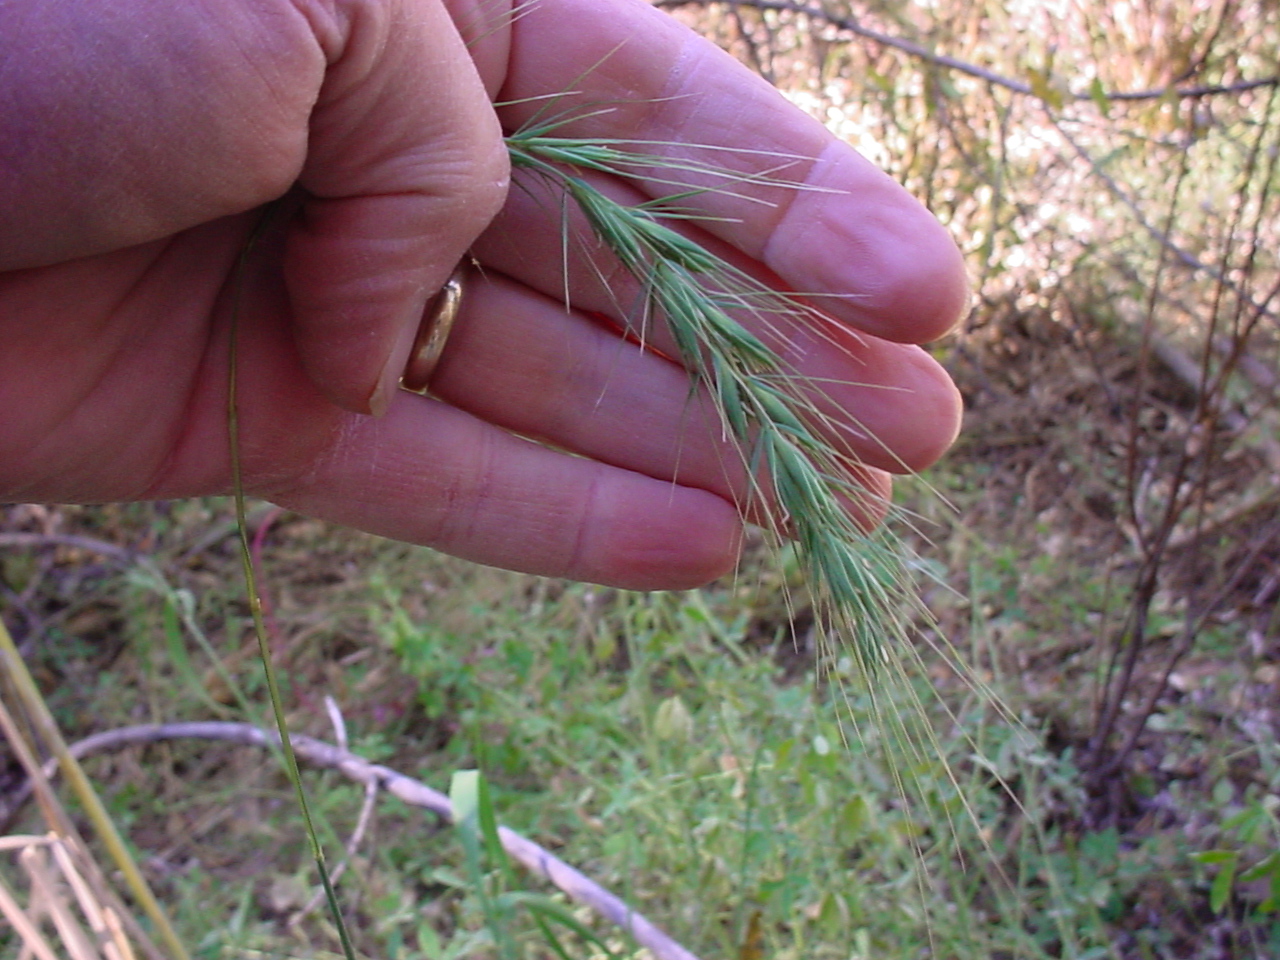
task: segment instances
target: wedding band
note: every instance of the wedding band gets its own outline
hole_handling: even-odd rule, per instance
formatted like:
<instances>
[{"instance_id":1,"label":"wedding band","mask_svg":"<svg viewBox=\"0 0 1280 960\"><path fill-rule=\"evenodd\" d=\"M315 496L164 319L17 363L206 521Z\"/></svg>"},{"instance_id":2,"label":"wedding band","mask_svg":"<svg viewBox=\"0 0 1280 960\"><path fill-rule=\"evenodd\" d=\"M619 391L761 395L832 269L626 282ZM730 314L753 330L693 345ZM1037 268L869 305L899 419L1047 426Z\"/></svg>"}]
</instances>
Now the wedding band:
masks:
<instances>
[{"instance_id":1,"label":"wedding band","mask_svg":"<svg viewBox=\"0 0 1280 960\"><path fill-rule=\"evenodd\" d=\"M428 392L430 379L439 361L450 333L459 314L464 290L465 266L460 264L453 272L425 311L411 352L399 385L407 391L424 395Z\"/></svg>"}]
</instances>

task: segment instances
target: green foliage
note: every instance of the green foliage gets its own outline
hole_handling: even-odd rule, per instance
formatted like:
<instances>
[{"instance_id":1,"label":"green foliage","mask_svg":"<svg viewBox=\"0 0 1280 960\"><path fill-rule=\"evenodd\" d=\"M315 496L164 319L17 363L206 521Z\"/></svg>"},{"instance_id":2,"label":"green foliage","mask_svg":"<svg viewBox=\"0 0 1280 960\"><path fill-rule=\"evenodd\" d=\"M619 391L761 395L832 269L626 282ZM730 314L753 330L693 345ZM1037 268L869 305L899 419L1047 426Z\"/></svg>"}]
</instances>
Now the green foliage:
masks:
<instances>
[{"instance_id":1,"label":"green foliage","mask_svg":"<svg viewBox=\"0 0 1280 960\"><path fill-rule=\"evenodd\" d=\"M1237 899L1248 912L1261 916L1274 915L1280 905L1280 815L1280 797L1270 794L1252 801L1221 822L1222 846L1195 854L1192 858L1198 863L1215 869L1209 892L1209 905L1213 912L1220 914Z\"/></svg>"},{"instance_id":2,"label":"green foliage","mask_svg":"<svg viewBox=\"0 0 1280 960\"><path fill-rule=\"evenodd\" d=\"M957 738L948 756L916 755L904 775L930 785L917 806L901 803L898 744L874 720L884 709L916 709L917 696L888 690L859 694L813 675L786 684L773 658L743 646L744 619L714 593L652 596L613 595L589 626L566 630L555 611L509 610L505 623L490 609L482 650L397 614L387 635L409 673L419 678L419 701L432 712L447 694L458 722L445 750L453 764L478 763L492 780L500 819L522 833L556 836L560 854L572 862L593 864L590 872L696 952L733 956L756 934L770 957L847 957L850 943L863 943L876 955L909 956L931 948L953 957L987 956L996 948L1031 957L1062 937L1058 930L1035 931L996 864L1016 864L1031 845L1003 844L1009 801L996 778L1033 774L1025 758L1051 765L1032 737L987 724L980 709L960 719L972 738ZM572 606L592 590L569 586L560 602ZM999 770L972 762L980 751Z\"/></svg>"},{"instance_id":3,"label":"green foliage","mask_svg":"<svg viewBox=\"0 0 1280 960\"><path fill-rule=\"evenodd\" d=\"M469 888L479 900L487 930L498 956L504 960L516 960L522 955L512 937L515 915L522 912L532 921L543 941L562 960L569 960L570 954L564 935L570 934L591 950L593 955L612 959L619 956L610 946L561 903L546 895L515 889L516 877L502 844L493 804L486 780L476 770L456 771L452 777L450 795L457 835L463 848Z\"/></svg>"}]
</instances>

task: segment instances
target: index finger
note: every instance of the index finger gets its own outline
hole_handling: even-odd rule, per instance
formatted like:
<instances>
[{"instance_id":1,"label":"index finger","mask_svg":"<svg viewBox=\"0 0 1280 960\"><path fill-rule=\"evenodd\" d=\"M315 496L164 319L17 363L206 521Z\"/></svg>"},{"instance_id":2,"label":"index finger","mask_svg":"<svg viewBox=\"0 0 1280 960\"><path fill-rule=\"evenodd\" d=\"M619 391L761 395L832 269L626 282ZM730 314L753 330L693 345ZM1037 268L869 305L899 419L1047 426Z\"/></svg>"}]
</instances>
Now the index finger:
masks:
<instances>
[{"instance_id":1,"label":"index finger","mask_svg":"<svg viewBox=\"0 0 1280 960\"><path fill-rule=\"evenodd\" d=\"M642 0L542 0L522 8L512 24L507 80L499 95L503 125L509 130L553 117L565 119L555 134L588 140L625 140L635 150L659 160L639 186L655 200L682 191L673 181L701 191L682 199L681 205L707 217L701 226L772 269L795 292L819 297L824 311L878 337L905 342L927 342L946 332L959 318L968 295L962 257L945 229L901 186L727 54ZM662 165L661 160L691 161L730 172L729 179Z\"/></svg>"}]
</instances>

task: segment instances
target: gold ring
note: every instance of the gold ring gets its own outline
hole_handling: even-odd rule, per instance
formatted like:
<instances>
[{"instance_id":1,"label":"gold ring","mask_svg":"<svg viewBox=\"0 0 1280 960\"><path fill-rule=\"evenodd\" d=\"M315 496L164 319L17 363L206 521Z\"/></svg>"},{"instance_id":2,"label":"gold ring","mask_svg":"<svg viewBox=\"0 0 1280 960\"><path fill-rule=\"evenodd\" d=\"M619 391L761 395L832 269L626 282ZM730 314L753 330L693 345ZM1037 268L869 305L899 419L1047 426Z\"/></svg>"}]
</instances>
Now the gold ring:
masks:
<instances>
[{"instance_id":1,"label":"gold ring","mask_svg":"<svg viewBox=\"0 0 1280 960\"><path fill-rule=\"evenodd\" d=\"M453 326L459 314L464 290L465 266L461 263L453 272L425 311L399 386L408 391L424 395L428 392L430 379L439 361Z\"/></svg>"}]
</instances>

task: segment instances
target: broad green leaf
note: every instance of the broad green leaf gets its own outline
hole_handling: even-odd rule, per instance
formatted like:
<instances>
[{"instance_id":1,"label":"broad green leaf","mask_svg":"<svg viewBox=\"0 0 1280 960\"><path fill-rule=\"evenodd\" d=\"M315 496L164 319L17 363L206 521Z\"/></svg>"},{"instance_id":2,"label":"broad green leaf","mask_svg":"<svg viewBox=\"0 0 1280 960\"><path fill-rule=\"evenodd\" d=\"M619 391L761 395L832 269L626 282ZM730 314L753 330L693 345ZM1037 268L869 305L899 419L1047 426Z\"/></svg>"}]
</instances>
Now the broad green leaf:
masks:
<instances>
[{"instance_id":1,"label":"broad green leaf","mask_svg":"<svg viewBox=\"0 0 1280 960\"><path fill-rule=\"evenodd\" d=\"M1215 877L1211 886L1209 899L1211 910L1216 914L1221 913L1229 900L1234 883L1236 872L1236 861L1234 857L1229 861L1224 863L1221 869Z\"/></svg>"}]
</instances>

